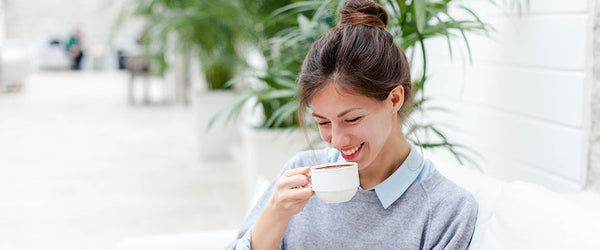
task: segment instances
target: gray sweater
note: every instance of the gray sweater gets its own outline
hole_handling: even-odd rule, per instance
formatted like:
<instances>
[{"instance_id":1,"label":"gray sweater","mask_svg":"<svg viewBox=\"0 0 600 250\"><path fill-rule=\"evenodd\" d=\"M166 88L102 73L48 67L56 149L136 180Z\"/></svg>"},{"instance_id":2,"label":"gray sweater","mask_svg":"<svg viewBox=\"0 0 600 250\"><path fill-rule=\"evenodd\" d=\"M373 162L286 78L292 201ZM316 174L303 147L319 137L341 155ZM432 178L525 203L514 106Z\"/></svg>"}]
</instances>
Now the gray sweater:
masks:
<instances>
[{"instance_id":1,"label":"gray sweater","mask_svg":"<svg viewBox=\"0 0 600 250\"><path fill-rule=\"evenodd\" d=\"M401 168L419 169L419 176L413 179L407 189L388 207L382 206L382 201L374 190L364 190L359 188L355 196L349 202L333 204L324 203L315 196L311 197L303 211L293 216L290 221L280 248L285 249L467 249L474 231L477 213L477 204L472 195L441 175L429 160L415 160L417 154L413 148L409 156ZM249 249L250 235L251 229L275 189L272 183L252 210L244 222L236 240L227 249L232 249L239 243L237 249ZM299 154L286 164L282 172L288 169L325 163L340 160L331 149L308 151Z\"/></svg>"}]
</instances>

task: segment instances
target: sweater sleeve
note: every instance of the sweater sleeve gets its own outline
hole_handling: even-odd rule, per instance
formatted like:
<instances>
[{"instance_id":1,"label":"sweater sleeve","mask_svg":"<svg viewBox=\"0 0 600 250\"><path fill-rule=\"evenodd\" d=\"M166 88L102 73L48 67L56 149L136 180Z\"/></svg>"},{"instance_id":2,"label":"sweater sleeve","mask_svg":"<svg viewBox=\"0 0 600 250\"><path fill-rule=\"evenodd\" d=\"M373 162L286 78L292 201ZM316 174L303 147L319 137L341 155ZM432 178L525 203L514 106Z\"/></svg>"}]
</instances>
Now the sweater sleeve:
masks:
<instances>
[{"instance_id":1,"label":"sweater sleeve","mask_svg":"<svg viewBox=\"0 0 600 250\"><path fill-rule=\"evenodd\" d=\"M251 234L252 228L249 228L241 238L237 240L237 244L235 246L235 250L250 250L251 248Z\"/></svg>"},{"instance_id":2,"label":"sweater sleeve","mask_svg":"<svg viewBox=\"0 0 600 250\"><path fill-rule=\"evenodd\" d=\"M467 249L469 245L474 232L476 223L478 208L477 202L471 194L461 188L455 187L460 190L446 190L444 196L436 202L431 203L430 211L431 211L428 231L427 236L426 249Z\"/></svg>"}]
</instances>

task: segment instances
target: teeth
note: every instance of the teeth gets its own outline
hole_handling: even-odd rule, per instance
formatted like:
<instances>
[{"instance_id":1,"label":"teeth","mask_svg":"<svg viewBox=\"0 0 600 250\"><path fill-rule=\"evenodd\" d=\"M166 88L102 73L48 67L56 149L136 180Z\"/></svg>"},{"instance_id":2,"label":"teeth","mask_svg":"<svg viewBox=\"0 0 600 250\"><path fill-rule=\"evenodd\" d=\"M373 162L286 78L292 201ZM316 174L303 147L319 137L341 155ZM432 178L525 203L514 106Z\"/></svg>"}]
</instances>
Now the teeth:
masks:
<instances>
[{"instance_id":1,"label":"teeth","mask_svg":"<svg viewBox=\"0 0 600 250\"><path fill-rule=\"evenodd\" d=\"M355 153L361 146L363 144L359 145L356 147L350 150L344 151L341 152L346 155L351 155Z\"/></svg>"}]
</instances>

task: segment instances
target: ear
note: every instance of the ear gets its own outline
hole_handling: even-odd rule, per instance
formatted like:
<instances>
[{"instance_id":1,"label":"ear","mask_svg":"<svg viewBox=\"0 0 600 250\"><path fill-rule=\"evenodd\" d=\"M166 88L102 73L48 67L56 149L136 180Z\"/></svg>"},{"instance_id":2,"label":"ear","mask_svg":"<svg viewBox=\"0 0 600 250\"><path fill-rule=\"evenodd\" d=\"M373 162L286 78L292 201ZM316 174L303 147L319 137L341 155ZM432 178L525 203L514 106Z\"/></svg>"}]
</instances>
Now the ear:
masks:
<instances>
[{"instance_id":1,"label":"ear","mask_svg":"<svg viewBox=\"0 0 600 250\"><path fill-rule=\"evenodd\" d=\"M401 109L404 103L404 87L401 85L399 85L393 89L389 94L388 99L392 106L392 110L396 113Z\"/></svg>"}]
</instances>

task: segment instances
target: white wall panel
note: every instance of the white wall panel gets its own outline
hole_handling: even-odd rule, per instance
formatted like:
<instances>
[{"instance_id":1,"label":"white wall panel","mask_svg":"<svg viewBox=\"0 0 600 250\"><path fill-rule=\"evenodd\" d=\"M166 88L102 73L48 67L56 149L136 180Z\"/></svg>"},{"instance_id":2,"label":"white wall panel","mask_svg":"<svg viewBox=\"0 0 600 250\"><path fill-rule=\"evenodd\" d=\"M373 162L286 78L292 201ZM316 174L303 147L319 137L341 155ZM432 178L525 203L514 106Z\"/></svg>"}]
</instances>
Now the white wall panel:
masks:
<instances>
[{"instance_id":1,"label":"white wall panel","mask_svg":"<svg viewBox=\"0 0 600 250\"><path fill-rule=\"evenodd\" d=\"M490 37L472 34L467 35L474 63L482 62L489 62L502 63L521 66L528 66L567 70L583 70L585 65L587 29L589 29L587 14L564 14L562 15L531 15L519 17L502 16L488 17L481 17L496 30L489 33ZM427 42L428 56L430 60L436 58L451 58L446 39L439 38ZM462 38L458 37L452 44L454 61L460 61L467 57L467 50Z\"/></svg>"},{"instance_id":2,"label":"white wall panel","mask_svg":"<svg viewBox=\"0 0 600 250\"><path fill-rule=\"evenodd\" d=\"M505 15L510 14L514 15L545 14L567 13L584 12L588 12L589 0L513 0L509 1L503 0L495 0L499 5L500 7L493 5L490 0L467 0L465 1L472 10L479 14L486 15ZM503 2L521 2L521 10L520 14L517 5L503 4ZM526 1L530 3L526 5Z\"/></svg>"},{"instance_id":3,"label":"white wall panel","mask_svg":"<svg viewBox=\"0 0 600 250\"><path fill-rule=\"evenodd\" d=\"M468 63L464 64L459 60L451 61L436 58L430 61L429 80L426 84L427 96L457 99L478 103L506 111L533 117L574 127L582 128L584 120L584 97L585 73L577 71L568 71L552 70L541 68L510 66L499 64L480 62L472 65Z\"/></svg>"},{"instance_id":4,"label":"white wall panel","mask_svg":"<svg viewBox=\"0 0 600 250\"><path fill-rule=\"evenodd\" d=\"M468 36L471 47L471 51L475 62L482 61L511 64L512 65L541 67L568 70L583 70L584 66L586 53L585 49L586 41L587 16L583 14L575 15L552 15L530 16L510 19L506 17L500 17L488 19L492 26L497 30L491 34L491 38L475 35ZM448 49L444 49L430 55L446 56L443 51Z\"/></svg>"},{"instance_id":5,"label":"white wall panel","mask_svg":"<svg viewBox=\"0 0 600 250\"><path fill-rule=\"evenodd\" d=\"M451 64L437 60L433 60L428 63L431 68L429 69L428 80L425 84L426 92L427 95L435 98L438 97L457 99L461 98L465 82L465 75L467 68L459 64Z\"/></svg>"},{"instance_id":6,"label":"white wall panel","mask_svg":"<svg viewBox=\"0 0 600 250\"><path fill-rule=\"evenodd\" d=\"M490 152L498 155L502 155L507 159L524 163L564 177L573 181L582 182L583 178L582 168L583 164L582 149L585 139L581 130L576 129L506 113L501 111L463 102L457 102L450 100L437 100L444 102L444 106L452 110L454 114L443 113L431 114L432 119L441 123L449 123L458 127L461 131L444 130L451 134L451 138L456 142L464 144L480 152Z\"/></svg>"},{"instance_id":7,"label":"white wall panel","mask_svg":"<svg viewBox=\"0 0 600 250\"><path fill-rule=\"evenodd\" d=\"M559 71L485 64L481 63L469 68L464 94L464 99L470 101L483 104L506 111L530 116L579 128L583 127L584 113L584 72Z\"/></svg>"}]
</instances>

